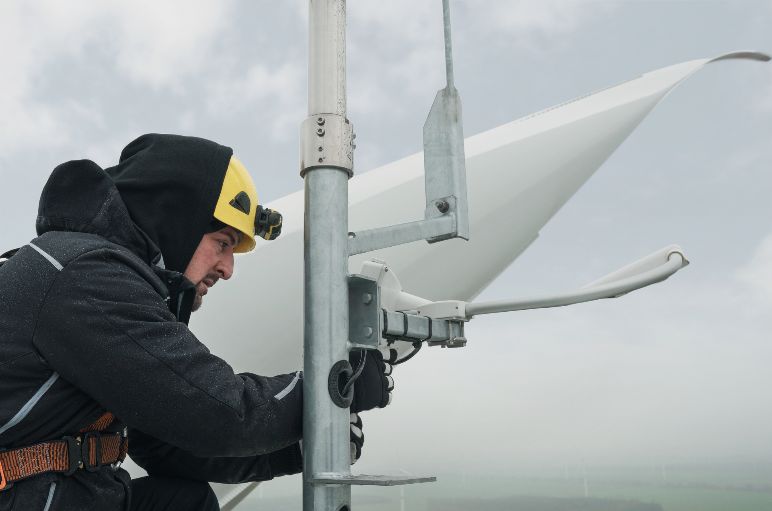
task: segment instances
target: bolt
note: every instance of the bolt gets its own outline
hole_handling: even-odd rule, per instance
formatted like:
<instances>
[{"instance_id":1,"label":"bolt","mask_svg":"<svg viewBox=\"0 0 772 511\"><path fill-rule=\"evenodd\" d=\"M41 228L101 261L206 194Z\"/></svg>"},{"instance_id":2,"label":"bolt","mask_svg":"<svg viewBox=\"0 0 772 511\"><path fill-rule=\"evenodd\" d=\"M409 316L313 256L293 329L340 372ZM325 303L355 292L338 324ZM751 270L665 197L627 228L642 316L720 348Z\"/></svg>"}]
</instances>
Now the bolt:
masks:
<instances>
[{"instance_id":1,"label":"bolt","mask_svg":"<svg viewBox=\"0 0 772 511\"><path fill-rule=\"evenodd\" d=\"M320 126L325 124L325 119L322 117L318 117L317 120L317 124L320 125Z\"/></svg>"},{"instance_id":2,"label":"bolt","mask_svg":"<svg viewBox=\"0 0 772 511\"><path fill-rule=\"evenodd\" d=\"M323 163L324 158L320 157L318 160L318 163Z\"/></svg>"},{"instance_id":3,"label":"bolt","mask_svg":"<svg viewBox=\"0 0 772 511\"><path fill-rule=\"evenodd\" d=\"M323 151L323 146L318 146L318 151L321 152Z\"/></svg>"},{"instance_id":4,"label":"bolt","mask_svg":"<svg viewBox=\"0 0 772 511\"><path fill-rule=\"evenodd\" d=\"M435 205L437 208L439 212L444 214L448 212L450 206L449 205L447 201L443 200L436 202Z\"/></svg>"},{"instance_id":5,"label":"bolt","mask_svg":"<svg viewBox=\"0 0 772 511\"><path fill-rule=\"evenodd\" d=\"M370 304L372 301L373 296L369 293L365 293L363 296L363 303L366 304Z\"/></svg>"},{"instance_id":6,"label":"bolt","mask_svg":"<svg viewBox=\"0 0 772 511\"><path fill-rule=\"evenodd\" d=\"M365 337L369 338L372 336L373 332L373 328L369 327L365 327L363 331Z\"/></svg>"},{"instance_id":7,"label":"bolt","mask_svg":"<svg viewBox=\"0 0 772 511\"><path fill-rule=\"evenodd\" d=\"M316 132L318 136L323 136L325 133L325 131L322 127L318 128Z\"/></svg>"}]
</instances>

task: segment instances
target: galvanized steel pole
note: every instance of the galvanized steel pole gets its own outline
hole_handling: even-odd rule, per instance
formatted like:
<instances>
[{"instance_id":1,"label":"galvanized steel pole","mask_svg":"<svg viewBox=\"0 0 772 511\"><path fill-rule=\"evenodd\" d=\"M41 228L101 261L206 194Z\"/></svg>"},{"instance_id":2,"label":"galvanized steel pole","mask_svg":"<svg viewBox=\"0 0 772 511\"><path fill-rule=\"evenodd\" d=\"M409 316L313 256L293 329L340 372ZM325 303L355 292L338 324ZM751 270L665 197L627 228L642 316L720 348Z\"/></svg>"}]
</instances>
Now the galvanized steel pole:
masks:
<instances>
[{"instance_id":1,"label":"galvanized steel pole","mask_svg":"<svg viewBox=\"0 0 772 511\"><path fill-rule=\"evenodd\" d=\"M351 174L351 127L346 119L345 0L309 0L309 117L303 125L301 173L305 182L305 204L304 257L305 261L304 346L304 382L303 454L304 458L303 511L346 511L350 509L351 493L349 484L331 485L311 483L315 476L322 473L350 475L349 432L349 409L335 406L328 391L328 376L333 365L340 360L348 360L348 244L348 180Z\"/></svg>"}]
</instances>

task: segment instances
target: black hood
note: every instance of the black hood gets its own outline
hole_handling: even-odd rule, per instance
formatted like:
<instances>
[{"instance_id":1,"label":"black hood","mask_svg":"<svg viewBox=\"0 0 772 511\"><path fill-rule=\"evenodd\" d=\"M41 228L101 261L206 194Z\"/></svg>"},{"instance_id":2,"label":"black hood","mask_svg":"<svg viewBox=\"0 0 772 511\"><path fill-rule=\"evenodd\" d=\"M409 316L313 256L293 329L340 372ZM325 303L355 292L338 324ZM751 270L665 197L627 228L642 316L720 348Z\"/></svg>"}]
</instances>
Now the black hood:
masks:
<instances>
[{"instance_id":1,"label":"black hood","mask_svg":"<svg viewBox=\"0 0 772 511\"><path fill-rule=\"evenodd\" d=\"M135 139L122 151L119 164L106 170L113 180L135 224L159 247L166 269L184 272L203 235L209 231L216 205L232 153L232 149L201 138L172 135L148 134Z\"/></svg>"},{"instance_id":2,"label":"black hood","mask_svg":"<svg viewBox=\"0 0 772 511\"><path fill-rule=\"evenodd\" d=\"M150 264L160 260L160 252L156 244L135 226L111 178L95 162L88 160L77 160L64 163L56 167L49 178L41 195L36 225L38 236L50 231L60 231L81 232L99 235L113 242L129 249Z\"/></svg>"},{"instance_id":3,"label":"black hood","mask_svg":"<svg viewBox=\"0 0 772 511\"><path fill-rule=\"evenodd\" d=\"M38 234L54 230L61 230L94 233L130 249L149 263L158 263L161 255L166 268L183 273L203 235L210 230L214 210L232 152L229 148L204 139L172 135L148 134L135 139L122 152L119 164L105 170L89 160L70 161L57 167L50 177L41 197L37 227Z\"/></svg>"}]
</instances>

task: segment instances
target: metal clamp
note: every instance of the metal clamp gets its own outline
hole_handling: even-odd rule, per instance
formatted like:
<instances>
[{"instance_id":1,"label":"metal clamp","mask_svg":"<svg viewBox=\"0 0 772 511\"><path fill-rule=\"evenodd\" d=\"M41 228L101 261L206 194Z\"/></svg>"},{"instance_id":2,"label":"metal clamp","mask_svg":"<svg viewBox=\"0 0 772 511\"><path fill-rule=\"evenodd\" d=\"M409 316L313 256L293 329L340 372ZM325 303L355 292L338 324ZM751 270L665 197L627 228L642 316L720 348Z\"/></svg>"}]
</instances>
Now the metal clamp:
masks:
<instances>
[{"instance_id":1,"label":"metal clamp","mask_svg":"<svg viewBox=\"0 0 772 511\"><path fill-rule=\"evenodd\" d=\"M353 142L355 137L352 124L345 117L334 114L317 114L304 120L301 126L301 153L300 157L301 165L300 174L303 178L307 170L320 167L334 167L348 171L349 177L353 177L353 151L355 146Z\"/></svg>"},{"instance_id":2,"label":"metal clamp","mask_svg":"<svg viewBox=\"0 0 772 511\"><path fill-rule=\"evenodd\" d=\"M348 275L349 299L349 337L351 348L364 349L377 349L381 338L381 317L380 292L378 282L363 275Z\"/></svg>"},{"instance_id":3,"label":"metal clamp","mask_svg":"<svg viewBox=\"0 0 772 511\"><path fill-rule=\"evenodd\" d=\"M407 313L403 311L393 312L383 309L383 337L388 340L413 342L425 342L430 346L439 346L453 348L466 346L467 341L464 335L464 321L457 319L437 319L426 316Z\"/></svg>"}]
</instances>

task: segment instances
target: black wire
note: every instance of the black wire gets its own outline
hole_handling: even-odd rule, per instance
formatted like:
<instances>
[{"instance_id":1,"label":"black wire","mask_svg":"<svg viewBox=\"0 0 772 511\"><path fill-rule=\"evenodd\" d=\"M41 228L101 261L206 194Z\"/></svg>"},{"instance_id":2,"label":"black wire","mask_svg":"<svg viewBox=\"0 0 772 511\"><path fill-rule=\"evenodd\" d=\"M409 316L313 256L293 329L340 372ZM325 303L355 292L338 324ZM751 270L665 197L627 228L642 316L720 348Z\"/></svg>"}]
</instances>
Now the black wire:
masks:
<instances>
[{"instance_id":1,"label":"black wire","mask_svg":"<svg viewBox=\"0 0 772 511\"><path fill-rule=\"evenodd\" d=\"M340 392L342 396L346 396L349 390L354 383L354 382L361 374L365 366L366 360L366 354L365 350L359 350L361 354L361 357L356 369L350 378L343 387Z\"/></svg>"},{"instance_id":2,"label":"black wire","mask_svg":"<svg viewBox=\"0 0 772 511\"><path fill-rule=\"evenodd\" d=\"M395 361L390 365L395 366L406 362L415 356L420 350L422 346L422 342L414 342L413 345L414 350L409 354L403 358Z\"/></svg>"}]
</instances>

